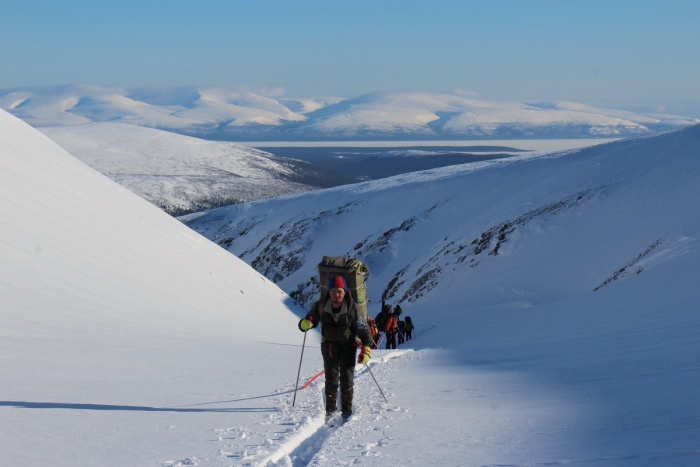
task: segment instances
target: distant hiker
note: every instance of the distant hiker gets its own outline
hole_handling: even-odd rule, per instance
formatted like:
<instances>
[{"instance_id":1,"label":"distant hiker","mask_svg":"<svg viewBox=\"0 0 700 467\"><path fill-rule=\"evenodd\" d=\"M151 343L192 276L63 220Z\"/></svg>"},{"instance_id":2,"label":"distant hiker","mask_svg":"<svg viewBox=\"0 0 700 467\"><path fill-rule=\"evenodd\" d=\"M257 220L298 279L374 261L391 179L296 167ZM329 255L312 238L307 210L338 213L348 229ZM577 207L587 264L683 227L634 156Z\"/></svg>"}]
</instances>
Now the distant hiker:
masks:
<instances>
[{"instance_id":1,"label":"distant hiker","mask_svg":"<svg viewBox=\"0 0 700 467\"><path fill-rule=\"evenodd\" d=\"M398 345L405 343L405 323L400 317L402 310L401 306L397 304L394 308L394 312L397 317L397 333Z\"/></svg>"},{"instance_id":2,"label":"distant hiker","mask_svg":"<svg viewBox=\"0 0 700 467\"><path fill-rule=\"evenodd\" d=\"M378 348L378 344L380 337L380 335L375 322L371 317L367 317L367 323L369 327L373 342L373 344L372 348L374 349Z\"/></svg>"},{"instance_id":3,"label":"distant hiker","mask_svg":"<svg viewBox=\"0 0 700 467\"><path fill-rule=\"evenodd\" d=\"M412 339L413 329L414 331L414 326L410 317L411 316L406 316L404 322L405 320L406 335L406 339L407 341Z\"/></svg>"},{"instance_id":4,"label":"distant hiker","mask_svg":"<svg viewBox=\"0 0 700 467\"><path fill-rule=\"evenodd\" d=\"M382 300L382 307L379 314L375 318L375 323L379 332L384 332L385 330L386 321L389 316L393 311L393 307L389 304L385 304Z\"/></svg>"},{"instance_id":5,"label":"distant hiker","mask_svg":"<svg viewBox=\"0 0 700 467\"><path fill-rule=\"evenodd\" d=\"M397 345L396 340L398 329L398 316L395 312L391 312L385 322L385 329L384 327L386 338L386 349L396 349Z\"/></svg>"},{"instance_id":6,"label":"distant hiker","mask_svg":"<svg viewBox=\"0 0 700 467\"><path fill-rule=\"evenodd\" d=\"M397 333L398 345L404 344L405 340L405 334L406 330L405 321L400 319L398 321L398 328Z\"/></svg>"},{"instance_id":7,"label":"distant hiker","mask_svg":"<svg viewBox=\"0 0 700 467\"><path fill-rule=\"evenodd\" d=\"M325 376L326 418L330 418L336 412L338 392L340 387L342 416L346 420L352 413L352 406L354 386L354 368L356 363L368 363L373 342L369 327L359 314L347 287L345 279L341 276L334 276L330 280L325 298L318 301L313 305L307 316L299 321L298 326L301 331L305 332L321 324L321 350L324 363ZM355 343L358 336L362 346L359 356L357 356Z\"/></svg>"}]
</instances>

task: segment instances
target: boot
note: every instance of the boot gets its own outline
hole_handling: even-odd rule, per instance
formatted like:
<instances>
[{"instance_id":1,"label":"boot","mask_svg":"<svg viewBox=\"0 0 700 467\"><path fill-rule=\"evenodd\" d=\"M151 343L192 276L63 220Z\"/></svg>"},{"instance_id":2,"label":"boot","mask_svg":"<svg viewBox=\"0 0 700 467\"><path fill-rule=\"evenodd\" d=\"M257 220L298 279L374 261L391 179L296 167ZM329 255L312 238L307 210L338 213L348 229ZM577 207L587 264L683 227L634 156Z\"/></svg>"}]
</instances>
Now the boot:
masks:
<instances>
[{"instance_id":1,"label":"boot","mask_svg":"<svg viewBox=\"0 0 700 467\"><path fill-rule=\"evenodd\" d=\"M326 419L333 415L332 414L336 412L337 408L337 393L326 393Z\"/></svg>"},{"instance_id":2,"label":"boot","mask_svg":"<svg viewBox=\"0 0 700 467\"><path fill-rule=\"evenodd\" d=\"M341 398L341 407L343 419L346 420L351 416L352 412L353 390L351 387L350 389L342 391Z\"/></svg>"}]
</instances>

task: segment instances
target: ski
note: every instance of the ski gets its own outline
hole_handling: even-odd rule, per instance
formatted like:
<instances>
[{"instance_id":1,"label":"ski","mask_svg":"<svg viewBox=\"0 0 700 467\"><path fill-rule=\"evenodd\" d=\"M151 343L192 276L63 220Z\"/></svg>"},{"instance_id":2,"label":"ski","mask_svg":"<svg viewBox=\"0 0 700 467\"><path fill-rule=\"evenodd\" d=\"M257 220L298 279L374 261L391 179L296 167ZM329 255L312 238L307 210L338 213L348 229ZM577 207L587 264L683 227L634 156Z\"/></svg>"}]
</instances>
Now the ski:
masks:
<instances>
[{"instance_id":1,"label":"ski","mask_svg":"<svg viewBox=\"0 0 700 467\"><path fill-rule=\"evenodd\" d=\"M341 426L350 419L350 416L346 417L343 416L339 413L335 413L326 418L326 422L325 423L327 426L332 428Z\"/></svg>"}]
</instances>

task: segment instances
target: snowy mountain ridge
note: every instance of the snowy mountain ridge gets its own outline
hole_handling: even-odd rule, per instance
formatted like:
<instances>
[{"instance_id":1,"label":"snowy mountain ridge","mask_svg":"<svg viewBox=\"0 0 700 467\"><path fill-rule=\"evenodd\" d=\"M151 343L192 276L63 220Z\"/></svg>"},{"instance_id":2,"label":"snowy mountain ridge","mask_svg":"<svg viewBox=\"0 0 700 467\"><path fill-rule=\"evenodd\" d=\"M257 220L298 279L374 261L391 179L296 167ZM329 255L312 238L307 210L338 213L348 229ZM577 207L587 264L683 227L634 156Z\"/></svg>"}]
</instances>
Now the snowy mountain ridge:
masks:
<instances>
[{"instance_id":1,"label":"snowy mountain ridge","mask_svg":"<svg viewBox=\"0 0 700 467\"><path fill-rule=\"evenodd\" d=\"M275 282L307 307L315 295L315 261L330 248L324 239L339 237L341 230L352 225L354 236L349 243L334 246L337 254L364 258L373 272L374 301L411 302L421 300L436 289L443 293L454 275L469 277L469 295L468 302L501 291L510 280L513 291L521 271L511 267L499 272L499 286L480 284L481 269L499 268L501 257L527 253L521 250L547 232L565 245L564 231L577 240L582 250L596 251L576 260L596 263L585 278L553 267L536 289L527 293L537 302L546 290L574 288L580 293L598 287L616 270L653 244L656 248L681 234L676 221L660 231L651 230L632 212L623 212L613 221L625 243L618 245L597 245L599 219L589 218L590 204L619 202L620 188L640 190L624 202L641 202L651 196L642 180L634 177L658 165L671 164L664 148L665 141L683 138L689 144L684 153L693 154L700 150L693 137L700 131L700 125L679 134L671 133L648 139L635 139L599 145L585 149L542 155L528 155L427 171L287 198L240 206L232 206L184 217L183 222L220 244ZM687 174L679 173L668 180L674 184L689 178ZM407 249L414 252L409 258L399 253ZM667 216L659 205L658 217ZM645 153L637 154L644 144Z\"/></svg>"},{"instance_id":2,"label":"snowy mountain ridge","mask_svg":"<svg viewBox=\"0 0 700 467\"><path fill-rule=\"evenodd\" d=\"M697 119L661 114L646 114L599 108L568 102L496 102L473 99L462 95L418 92L376 92L353 98L325 97L292 99L260 94L238 87L196 87L127 89L90 85L65 85L0 89L0 107L37 127L97 122L124 123L175 132L207 139L238 141L428 140L584 138L612 138L645 135L698 123Z\"/></svg>"}]
</instances>

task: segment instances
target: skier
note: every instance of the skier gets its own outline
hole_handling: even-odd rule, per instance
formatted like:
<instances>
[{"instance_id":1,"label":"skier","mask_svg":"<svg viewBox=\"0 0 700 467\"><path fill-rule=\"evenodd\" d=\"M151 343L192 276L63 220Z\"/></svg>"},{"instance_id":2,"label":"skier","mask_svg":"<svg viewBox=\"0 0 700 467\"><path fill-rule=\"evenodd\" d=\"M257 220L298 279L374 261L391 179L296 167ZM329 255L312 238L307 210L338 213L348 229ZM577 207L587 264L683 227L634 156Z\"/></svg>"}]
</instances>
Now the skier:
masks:
<instances>
[{"instance_id":1,"label":"skier","mask_svg":"<svg viewBox=\"0 0 700 467\"><path fill-rule=\"evenodd\" d=\"M387 319L392 312L393 308L391 304L386 304L383 300L380 312L379 312L375 318L374 321L377 327L378 333L376 340L377 347L379 346L381 339L381 333L385 332L386 322Z\"/></svg>"},{"instance_id":2,"label":"skier","mask_svg":"<svg viewBox=\"0 0 700 467\"><path fill-rule=\"evenodd\" d=\"M371 317L367 317L367 323L370 329L371 334L373 342L372 350L378 348L378 344L380 336L375 322Z\"/></svg>"},{"instance_id":3,"label":"skier","mask_svg":"<svg viewBox=\"0 0 700 467\"><path fill-rule=\"evenodd\" d=\"M393 311L386 320L385 325L385 335L387 340L385 348L388 349L396 349L397 345L396 341L396 337L398 329L398 315Z\"/></svg>"},{"instance_id":4,"label":"skier","mask_svg":"<svg viewBox=\"0 0 700 467\"><path fill-rule=\"evenodd\" d=\"M406 335L406 339L407 341L412 339L413 332L414 328L414 326L410 317L406 315L405 321Z\"/></svg>"},{"instance_id":5,"label":"skier","mask_svg":"<svg viewBox=\"0 0 700 467\"><path fill-rule=\"evenodd\" d=\"M305 318L301 319L297 325L303 333L321 324L321 348L325 373L326 419L332 418L337 409L338 390L340 387L342 416L345 421L351 416L354 387L354 368L356 363L366 364L369 360L373 341L369 327L359 314L348 290L346 280L341 276L335 276L330 281L327 296L315 303ZM356 357L356 338L359 338L362 346L359 356Z\"/></svg>"},{"instance_id":6,"label":"skier","mask_svg":"<svg viewBox=\"0 0 700 467\"><path fill-rule=\"evenodd\" d=\"M405 341L406 327L405 321L400 319L398 321L398 329L397 333L398 341L398 345L402 345Z\"/></svg>"}]
</instances>

